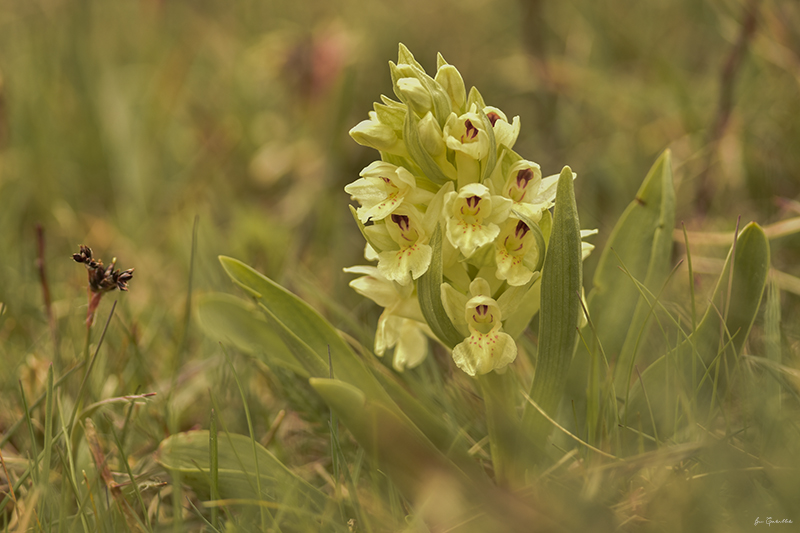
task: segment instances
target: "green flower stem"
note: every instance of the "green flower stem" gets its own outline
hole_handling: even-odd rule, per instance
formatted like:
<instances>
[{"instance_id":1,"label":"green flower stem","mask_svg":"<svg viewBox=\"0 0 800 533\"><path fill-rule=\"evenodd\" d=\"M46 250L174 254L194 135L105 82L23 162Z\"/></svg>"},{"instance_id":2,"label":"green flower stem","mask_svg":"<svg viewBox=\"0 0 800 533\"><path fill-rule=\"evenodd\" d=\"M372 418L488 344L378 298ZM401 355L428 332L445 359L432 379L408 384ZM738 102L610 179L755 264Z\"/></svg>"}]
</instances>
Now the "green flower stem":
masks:
<instances>
[{"instance_id":1,"label":"green flower stem","mask_svg":"<svg viewBox=\"0 0 800 533\"><path fill-rule=\"evenodd\" d=\"M517 388L517 384L511 371L500 374L495 372L477 376L485 403L487 427L489 435L491 454L497 485L513 488L520 487L523 481L521 474L523 470L517 467L514 462L520 443L520 422L516 411L515 392Z\"/></svg>"}]
</instances>

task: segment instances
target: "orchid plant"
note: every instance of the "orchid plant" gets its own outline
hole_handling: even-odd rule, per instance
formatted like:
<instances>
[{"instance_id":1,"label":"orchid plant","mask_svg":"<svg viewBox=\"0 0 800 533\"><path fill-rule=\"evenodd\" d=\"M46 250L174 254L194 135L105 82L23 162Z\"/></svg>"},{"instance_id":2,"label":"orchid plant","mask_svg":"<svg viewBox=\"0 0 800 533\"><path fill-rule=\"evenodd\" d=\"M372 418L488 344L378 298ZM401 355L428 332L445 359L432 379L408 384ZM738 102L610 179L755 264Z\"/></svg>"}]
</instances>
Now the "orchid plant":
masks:
<instances>
[{"instance_id":1,"label":"orchid plant","mask_svg":"<svg viewBox=\"0 0 800 533\"><path fill-rule=\"evenodd\" d=\"M375 336L375 353L380 356L394 346L393 366L398 372L422 363L428 350L423 335L437 339L429 323L437 318L416 303L419 279L429 271L434 252L430 243L436 232L441 232L443 278L439 288L442 307L461 339L454 347L447 339L438 339L452 350L454 363L471 377L505 369L517 356L516 340L539 306L518 306L520 301L537 296L552 218L549 210L555 203L559 174L543 178L540 166L512 150L520 132L520 117L509 119L501 109L486 105L479 91L473 87L468 95L460 72L438 55L436 76L430 77L402 43L397 64L389 62L396 101L383 95L367 118L349 131L356 143L379 150L380 160L369 164L345 190L359 205L353 214L366 240L365 259L378 262L376 267L361 266L344 269L349 273L363 275L349 283L358 292L384 308ZM510 336L506 322L523 323ZM583 242L584 258L594 246Z\"/></svg>"},{"instance_id":2,"label":"orchid plant","mask_svg":"<svg viewBox=\"0 0 800 533\"><path fill-rule=\"evenodd\" d=\"M609 236L598 261L589 294L584 302L582 262L594 247L583 240L597 231L581 230L570 167L545 178L539 165L514 152L522 121L486 104L476 88L467 92L461 75L439 55L436 75L430 77L402 44L397 63L389 63L395 100L385 96L350 134L359 144L379 150L380 159L368 165L345 190L359 205L349 207L364 238L366 264L346 268L353 289L382 308L374 340L374 355L393 354L394 374L375 361L355 338L343 334L306 302L242 262L229 257L219 257L224 270L252 301L220 293L199 297L198 315L207 333L308 384L331 409L332 453L339 457L338 420L433 529L449 529L453 523L472 523L474 507L486 511L475 531L511 530L499 524L530 524L527 503L514 512L512 504L546 474L580 450L600 467L631 464L619 460L678 438L694 428L695 416L679 417L691 399L703 419L716 416L714 399L730 390L719 367L734 368L757 313L769 271L769 245L762 227L749 223L736 238L703 317L692 315L690 331L679 317L674 320L679 341L640 373L643 339L665 334L660 292L669 280L676 203L669 150L659 157ZM222 498L256 493L259 499L287 491L321 514L340 510L339 503L290 472L276 457L253 443L254 470L266 473L239 492L231 492L221 480L242 486L222 464L240 464L242 441L217 442L213 425L209 433L188 432L170 437L160 444L160 462L166 469L187 475L202 471L193 481L195 490L208 491L217 475ZM402 372L422 364L432 339L444 346L481 401L485 416L471 435L442 412L437 403L410 391L420 372ZM522 335L538 312L537 343L524 343L535 367L533 377L513 362L519 357ZM459 506L438 505L432 515L425 504L444 487L458 497ZM487 441L491 455L491 482L473 456ZM565 524L574 517L568 511L557 516ZM282 472L286 478L276 486L274 472ZM594 526L574 524L566 529L585 530Z\"/></svg>"}]
</instances>

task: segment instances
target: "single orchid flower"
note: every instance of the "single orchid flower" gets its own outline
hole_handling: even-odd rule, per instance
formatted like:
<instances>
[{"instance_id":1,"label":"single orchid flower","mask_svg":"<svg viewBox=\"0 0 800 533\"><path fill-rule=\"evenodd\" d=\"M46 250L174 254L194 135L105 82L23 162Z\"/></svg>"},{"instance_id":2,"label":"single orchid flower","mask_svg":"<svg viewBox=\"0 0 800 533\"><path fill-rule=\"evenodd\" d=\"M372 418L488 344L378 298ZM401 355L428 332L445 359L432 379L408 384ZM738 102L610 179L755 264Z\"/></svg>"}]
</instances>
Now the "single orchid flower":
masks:
<instances>
[{"instance_id":1,"label":"single orchid flower","mask_svg":"<svg viewBox=\"0 0 800 533\"><path fill-rule=\"evenodd\" d=\"M382 227L398 248L381 251L378 255L378 268L383 276L402 285L406 285L417 279L426 272L430 264L432 256L432 248L428 244L430 236L423 223L423 215L413 206L404 206L397 209L383 221Z\"/></svg>"},{"instance_id":2,"label":"single orchid flower","mask_svg":"<svg viewBox=\"0 0 800 533\"><path fill-rule=\"evenodd\" d=\"M459 249L464 256L468 258L480 247L491 242L499 235L500 231L498 224L506 220L509 216L512 204L511 200L498 195L491 195L489 189L481 184L473 183L463 187L457 192L453 191L445 195L444 214L446 218L446 232L448 239L453 246Z\"/></svg>"},{"instance_id":3,"label":"single orchid flower","mask_svg":"<svg viewBox=\"0 0 800 533\"><path fill-rule=\"evenodd\" d=\"M540 270L545 251L541 247L542 242L537 241L533 231L524 221L514 218L509 218L504 225L498 237L495 241L495 259L497 267L496 275L498 279L507 281L510 286L520 286L530 282L535 270Z\"/></svg>"},{"instance_id":4,"label":"single orchid flower","mask_svg":"<svg viewBox=\"0 0 800 533\"><path fill-rule=\"evenodd\" d=\"M502 312L500 304L491 297L489 284L485 279L478 277L470 285L470 298L460 293L447 284L442 284L442 298L446 311L458 329L467 331L465 340L454 347L452 357L457 366L471 376L485 374L494 370L501 370L516 359L517 347L513 338L502 330Z\"/></svg>"},{"instance_id":5,"label":"single orchid flower","mask_svg":"<svg viewBox=\"0 0 800 533\"><path fill-rule=\"evenodd\" d=\"M467 184L479 182L483 165L491 149L490 137L485 128L485 121L478 113L474 103L468 112L459 116L452 112L444 125L443 132L447 147L455 152L455 158L459 187L462 187Z\"/></svg>"},{"instance_id":6,"label":"single orchid flower","mask_svg":"<svg viewBox=\"0 0 800 533\"><path fill-rule=\"evenodd\" d=\"M520 213L534 222L540 222L543 212L554 205L558 175L546 178L546 182L542 178L542 174L538 164L523 159L511 165L507 173L507 177L501 193L514 202L512 209Z\"/></svg>"},{"instance_id":7,"label":"single orchid flower","mask_svg":"<svg viewBox=\"0 0 800 533\"><path fill-rule=\"evenodd\" d=\"M344 190L362 205L357 210L358 218L363 224L370 220L376 221L386 218L406 200L412 203L422 203L432 198L433 193L417 188L415 177L406 169L383 161L376 161L364 168L360 174L361 178L346 186Z\"/></svg>"}]
</instances>

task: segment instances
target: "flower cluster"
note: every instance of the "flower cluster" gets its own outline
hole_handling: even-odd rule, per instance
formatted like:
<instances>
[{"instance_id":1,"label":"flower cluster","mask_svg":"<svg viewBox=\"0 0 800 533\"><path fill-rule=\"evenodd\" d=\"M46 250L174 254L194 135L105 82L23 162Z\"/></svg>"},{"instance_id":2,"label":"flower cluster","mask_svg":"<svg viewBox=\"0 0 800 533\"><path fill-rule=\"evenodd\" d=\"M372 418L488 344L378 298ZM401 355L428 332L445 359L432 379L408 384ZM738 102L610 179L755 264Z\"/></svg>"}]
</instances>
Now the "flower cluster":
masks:
<instances>
[{"instance_id":1,"label":"flower cluster","mask_svg":"<svg viewBox=\"0 0 800 533\"><path fill-rule=\"evenodd\" d=\"M94 257L91 248L80 244L79 252L72 255L72 259L78 263L84 264L88 275L88 282L89 302L86 323L88 328L93 324L95 313L104 294L113 290L128 291L128 282L133 278L134 268L123 271L116 269L116 257L106 268L101 260Z\"/></svg>"},{"instance_id":2,"label":"flower cluster","mask_svg":"<svg viewBox=\"0 0 800 533\"><path fill-rule=\"evenodd\" d=\"M81 245L79 253L75 253L72 257L75 262L84 264L88 272L89 287L92 292L107 292L119 288L120 291L128 291L127 283L132 279L134 270L133 268L123 271L114 268L116 265L116 257L108 267L104 267L102 260L94 259L92 250L87 246Z\"/></svg>"},{"instance_id":3,"label":"flower cluster","mask_svg":"<svg viewBox=\"0 0 800 533\"><path fill-rule=\"evenodd\" d=\"M382 96L367 119L351 129L350 134L357 143L379 150L381 158L363 169L358 179L344 188L360 205L353 213L367 242L365 257L378 266L356 266L344 271L362 275L349 285L384 308L376 331L375 352L379 356L394 347L394 368L399 370L419 364L427 354L427 336L435 338L418 299L416 287L431 265L435 253L442 254L441 306L463 341L452 346L453 359L460 368L472 376L504 368L517 357L516 338L538 310L538 298L526 298L535 287L541 271L551 222L549 209L554 205L558 175L543 178L539 164L524 159L513 150L520 130L519 116L510 120L502 110L488 105L474 86L467 94L460 72L438 55L436 77L430 77L402 43L397 64L389 63L396 100ZM584 243L585 255L593 247ZM433 242L442 243L434 251Z\"/></svg>"}]
</instances>

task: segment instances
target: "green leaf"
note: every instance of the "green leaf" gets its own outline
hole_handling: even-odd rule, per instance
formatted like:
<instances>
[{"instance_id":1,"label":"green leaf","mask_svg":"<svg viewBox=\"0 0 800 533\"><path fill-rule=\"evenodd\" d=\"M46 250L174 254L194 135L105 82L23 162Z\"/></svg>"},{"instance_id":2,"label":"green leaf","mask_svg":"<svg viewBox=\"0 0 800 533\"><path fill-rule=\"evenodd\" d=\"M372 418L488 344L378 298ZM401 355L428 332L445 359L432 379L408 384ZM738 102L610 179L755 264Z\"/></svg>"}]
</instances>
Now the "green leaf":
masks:
<instances>
[{"instance_id":1,"label":"green leaf","mask_svg":"<svg viewBox=\"0 0 800 533\"><path fill-rule=\"evenodd\" d=\"M466 450L458 446L454 447L455 436L445 423L441 416L434 413L392 377L378 371L375 376L390 396L401 409L438 449L449 453L462 454L464 460L472 460L466 457ZM459 443L463 443L463 439L458 439Z\"/></svg>"},{"instance_id":2,"label":"green leaf","mask_svg":"<svg viewBox=\"0 0 800 533\"><path fill-rule=\"evenodd\" d=\"M306 369L308 376L318 376L325 375L330 373L329 365L311 349L309 345L300 338L291 330L266 307L260 302L259 306L263 312L267 322L273 330L280 338L296 359Z\"/></svg>"},{"instance_id":3,"label":"green leaf","mask_svg":"<svg viewBox=\"0 0 800 533\"><path fill-rule=\"evenodd\" d=\"M233 280L256 298L263 311L265 322L288 350L295 360L312 377L329 377L329 371L326 346L330 345L334 374L337 378L354 386L365 393L370 401L382 403L395 412L395 416L407 416L425 432L439 448L448 449L452 443L449 431L441 420L434 417L414 398L407 394L401 394L396 390L390 389L391 395L378 381L365 364L341 338L334 328L306 303L246 265L232 258L220 257L221 263ZM319 349L323 349L324 359L320 354Z\"/></svg>"},{"instance_id":4,"label":"green leaf","mask_svg":"<svg viewBox=\"0 0 800 533\"><path fill-rule=\"evenodd\" d=\"M578 418L583 418L585 405L588 422L587 434L591 443L598 427L599 371L590 372L591 368L599 369L601 353L605 354L609 362L614 362L614 390L617 395L625 395L628 388L638 345L649 323L651 305L641 294L637 284L619 267L622 266L652 293L658 293L669 272L675 211L675 198L671 165L671 154L668 149L657 160L647 174L636 195L619 218L600 256L593 280L593 288L587 297L587 306L597 337L584 329L585 344L579 343L568 379L567 394L575 401Z\"/></svg>"},{"instance_id":5,"label":"green leaf","mask_svg":"<svg viewBox=\"0 0 800 533\"><path fill-rule=\"evenodd\" d=\"M782 361L781 344L781 322L780 289L773 278L769 284L766 300L764 316L765 358L775 365L780 365ZM774 413L778 412L781 407L781 382L776 379L772 379L763 386L767 407Z\"/></svg>"},{"instance_id":6,"label":"green leaf","mask_svg":"<svg viewBox=\"0 0 800 533\"><path fill-rule=\"evenodd\" d=\"M533 516L549 529L586 530L589 524L579 522L574 516L591 516L596 527L599 518L603 524L610 523L603 513L591 512L578 502L580 512L575 512L573 507L569 514L554 510L540 495L535 500L510 494L489 481L481 466L474 460L456 465L430 444L418 430L381 405L370 402L364 394L356 388L337 380L311 378L310 384L328 404L341 422L346 426L371 459L377 463L381 473L385 473L409 502L438 502L436 491L446 491L446 500L455 504L436 507L434 511L425 515L426 525L432 530L443 531L452 529L453 524L469 524L468 531L526 531ZM504 378L496 376L502 383Z\"/></svg>"},{"instance_id":7,"label":"green leaf","mask_svg":"<svg viewBox=\"0 0 800 533\"><path fill-rule=\"evenodd\" d=\"M538 223L543 235L546 245L549 245L550 237L552 230L553 220L551 212L547 210L543 212L542 218Z\"/></svg>"},{"instance_id":8,"label":"green leaf","mask_svg":"<svg viewBox=\"0 0 800 533\"><path fill-rule=\"evenodd\" d=\"M442 272L442 233L441 226L437 225L431 238L430 245L433 251L430 265L426 273L419 278L417 285L418 298L422 312L429 326L440 341L451 349L464 340L464 336L459 333L448 316L444 308L441 297L441 285L443 281Z\"/></svg>"},{"instance_id":9,"label":"green leaf","mask_svg":"<svg viewBox=\"0 0 800 533\"><path fill-rule=\"evenodd\" d=\"M238 260L220 255L219 260L232 280L255 298L264 308L270 324L312 377L329 376L328 357L328 348L330 351L334 375L343 380L356 386L370 397L383 401L388 405L393 405L392 401L359 357L342 338L334 327L315 310L305 302L279 285Z\"/></svg>"},{"instance_id":10,"label":"green leaf","mask_svg":"<svg viewBox=\"0 0 800 533\"><path fill-rule=\"evenodd\" d=\"M624 419L630 423L641 418L644 432L656 431L661 440L672 435L677 430L675 414L680 409L680 396L685 394L697 403L697 413L709 412L715 407L714 398L725 394L724 372L717 372L716 365L734 365L741 352L758 311L766 284L769 267L769 244L762 228L753 222L743 229L729 255L716 286L709 306L694 333L673 351L661 357L647 368L631 389ZM648 406L647 398L658 398Z\"/></svg>"},{"instance_id":11,"label":"green leaf","mask_svg":"<svg viewBox=\"0 0 800 533\"><path fill-rule=\"evenodd\" d=\"M579 319L582 270L580 227L574 193L572 170L565 166L559 177L552 232L542 271L538 362L530 396L544 411L554 417L561 398L577 340L577 328ZM551 427L548 421L536 410L528 407L523 416L523 423L528 430L535 445L541 451Z\"/></svg>"},{"instance_id":12,"label":"green leaf","mask_svg":"<svg viewBox=\"0 0 800 533\"><path fill-rule=\"evenodd\" d=\"M196 311L198 320L206 334L217 341L232 344L240 350L258 357L269 367L279 366L293 371L305 379L310 375L264 318L260 310L254 307L252 303L230 295L219 293L209 293L197 298Z\"/></svg>"},{"instance_id":13,"label":"green leaf","mask_svg":"<svg viewBox=\"0 0 800 533\"><path fill-rule=\"evenodd\" d=\"M52 454L53 438L52 432L53 428L53 417L54 411L53 407L54 401L54 376L53 363L48 366L46 384L45 417L44 440L44 445L42 465L42 471L39 477L39 481L44 489L46 496L50 490L49 486Z\"/></svg>"},{"instance_id":14,"label":"green leaf","mask_svg":"<svg viewBox=\"0 0 800 533\"><path fill-rule=\"evenodd\" d=\"M498 373L492 372L477 376L485 408L486 423L495 478L499 486L508 486L514 488L524 486L524 471L519 468L518 456L526 452L526 438L516 408L520 391L516 376L511 372Z\"/></svg>"},{"instance_id":15,"label":"green leaf","mask_svg":"<svg viewBox=\"0 0 800 533\"><path fill-rule=\"evenodd\" d=\"M671 165L671 154L668 149L659 158L648 173L635 198L625 210L611 234L600 258L593 282L594 288L588 298L588 308L606 355L612 360L616 360L615 384L618 390L626 390L632 371L637 341L650 315L650 304L641 296L637 287L619 267L620 261L635 279L642 281L649 291L657 293L669 274L675 211L675 198Z\"/></svg>"},{"instance_id":16,"label":"green leaf","mask_svg":"<svg viewBox=\"0 0 800 533\"><path fill-rule=\"evenodd\" d=\"M220 433L217 440L217 468L219 497L223 499L264 499L293 508L302 508L314 514L323 514L331 503L326 495L292 472L271 453L259 444L255 444L258 457L258 469L254 457L252 440L244 435ZM211 496L210 440L208 431L202 430L174 434L160 443L155 460L171 473L179 473L182 481L190 486L202 498L207 499ZM256 475L260 477L262 494L257 493Z\"/></svg>"}]
</instances>

